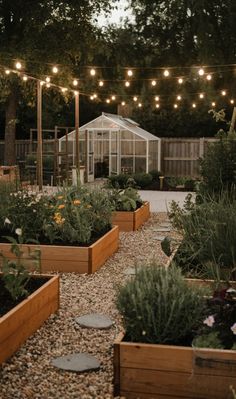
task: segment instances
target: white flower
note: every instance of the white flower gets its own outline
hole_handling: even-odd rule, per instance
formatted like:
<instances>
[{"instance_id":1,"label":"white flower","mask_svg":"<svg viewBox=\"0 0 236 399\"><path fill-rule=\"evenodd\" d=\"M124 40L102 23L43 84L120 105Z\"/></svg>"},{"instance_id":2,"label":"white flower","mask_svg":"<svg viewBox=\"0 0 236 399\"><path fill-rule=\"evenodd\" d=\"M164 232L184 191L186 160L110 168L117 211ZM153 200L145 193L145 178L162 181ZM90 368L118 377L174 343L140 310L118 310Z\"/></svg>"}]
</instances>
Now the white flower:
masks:
<instances>
[{"instance_id":1,"label":"white flower","mask_svg":"<svg viewBox=\"0 0 236 399\"><path fill-rule=\"evenodd\" d=\"M19 236L23 235L22 234L22 229L18 228L15 230L15 233Z\"/></svg>"},{"instance_id":2,"label":"white flower","mask_svg":"<svg viewBox=\"0 0 236 399\"><path fill-rule=\"evenodd\" d=\"M231 330L235 336L236 334L236 323L234 323L232 327L231 325Z\"/></svg>"},{"instance_id":3,"label":"white flower","mask_svg":"<svg viewBox=\"0 0 236 399\"><path fill-rule=\"evenodd\" d=\"M11 224L11 221L7 218L6 217L4 223L7 224Z\"/></svg>"},{"instance_id":4,"label":"white flower","mask_svg":"<svg viewBox=\"0 0 236 399\"><path fill-rule=\"evenodd\" d=\"M211 315L207 317L203 322L204 325L205 323L208 327L212 327L215 321L214 316Z\"/></svg>"}]
</instances>

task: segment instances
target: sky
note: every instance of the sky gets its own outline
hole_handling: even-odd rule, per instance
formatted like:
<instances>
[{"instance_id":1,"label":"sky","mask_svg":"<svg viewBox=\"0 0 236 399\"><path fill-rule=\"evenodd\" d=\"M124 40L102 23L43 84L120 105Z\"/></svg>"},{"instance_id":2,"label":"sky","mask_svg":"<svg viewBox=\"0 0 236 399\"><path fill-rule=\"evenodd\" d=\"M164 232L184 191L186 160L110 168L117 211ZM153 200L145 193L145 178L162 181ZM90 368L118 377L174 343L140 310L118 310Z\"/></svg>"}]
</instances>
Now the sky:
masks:
<instances>
[{"instance_id":1,"label":"sky","mask_svg":"<svg viewBox=\"0 0 236 399\"><path fill-rule=\"evenodd\" d=\"M98 25L101 26L107 25L113 23L119 24L121 19L125 17L130 17L131 20L132 18L131 11L127 10L125 10L125 8L128 4L128 0L117 0L116 4L117 2L118 9L112 11L112 12L109 18L106 18L102 13L98 18Z\"/></svg>"}]
</instances>

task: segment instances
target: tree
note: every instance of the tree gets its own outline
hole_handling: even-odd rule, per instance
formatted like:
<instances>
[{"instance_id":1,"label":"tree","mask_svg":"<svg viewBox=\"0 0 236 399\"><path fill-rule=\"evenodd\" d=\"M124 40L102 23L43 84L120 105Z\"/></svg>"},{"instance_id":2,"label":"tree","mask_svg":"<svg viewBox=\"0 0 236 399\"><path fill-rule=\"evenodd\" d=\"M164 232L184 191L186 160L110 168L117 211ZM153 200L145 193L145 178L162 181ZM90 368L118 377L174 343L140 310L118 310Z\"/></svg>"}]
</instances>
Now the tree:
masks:
<instances>
[{"instance_id":1,"label":"tree","mask_svg":"<svg viewBox=\"0 0 236 399\"><path fill-rule=\"evenodd\" d=\"M60 83L67 82L78 73L78 67L89 64L92 59L97 39L97 31L94 27L92 21L96 14L105 8L109 12L113 0L68 0L64 1L56 0L45 1L35 0L33 4L31 0L0 0L0 56L2 65L13 67L11 63L15 59L26 60L26 67L29 73L41 77L49 74L49 66L53 63L64 64L64 76L60 75ZM24 88L18 76L11 74L6 78L4 68L1 68L0 101L5 104L6 113L5 128L5 164L11 165L15 163L15 154L14 147L17 118L17 105L24 95L30 104L34 106L35 92L34 84L28 85Z\"/></svg>"}]
</instances>

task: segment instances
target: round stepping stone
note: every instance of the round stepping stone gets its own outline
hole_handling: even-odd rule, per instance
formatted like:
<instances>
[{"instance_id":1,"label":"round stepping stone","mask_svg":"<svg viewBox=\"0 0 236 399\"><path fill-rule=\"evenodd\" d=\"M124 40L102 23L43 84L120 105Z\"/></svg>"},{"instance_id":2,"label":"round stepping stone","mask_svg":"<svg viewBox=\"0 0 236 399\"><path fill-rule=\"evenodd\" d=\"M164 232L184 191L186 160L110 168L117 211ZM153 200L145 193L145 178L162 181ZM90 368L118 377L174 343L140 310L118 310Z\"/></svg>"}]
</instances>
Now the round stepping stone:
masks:
<instances>
[{"instance_id":1,"label":"round stepping stone","mask_svg":"<svg viewBox=\"0 0 236 399\"><path fill-rule=\"evenodd\" d=\"M51 363L52 363L52 365L60 369L69 371L80 372L85 372L99 370L100 366L100 363L96 358L89 354L85 353L74 353L76 354L71 354L53 359Z\"/></svg>"},{"instance_id":2,"label":"round stepping stone","mask_svg":"<svg viewBox=\"0 0 236 399\"><path fill-rule=\"evenodd\" d=\"M131 275L135 275L136 273L136 272L135 268L131 267L130 267L126 269L125 268L124 274L130 276Z\"/></svg>"},{"instance_id":3,"label":"round stepping stone","mask_svg":"<svg viewBox=\"0 0 236 399\"><path fill-rule=\"evenodd\" d=\"M172 230L169 228L165 227L162 227L154 229L155 232L169 232Z\"/></svg>"},{"instance_id":4,"label":"round stepping stone","mask_svg":"<svg viewBox=\"0 0 236 399\"><path fill-rule=\"evenodd\" d=\"M106 329L110 328L113 324L113 322L108 316L96 313L92 313L94 314L89 314L79 317L75 318L76 323L83 327L89 328L102 329Z\"/></svg>"},{"instance_id":5,"label":"round stepping stone","mask_svg":"<svg viewBox=\"0 0 236 399\"><path fill-rule=\"evenodd\" d=\"M156 240L161 241L165 239L167 237L165 236L159 235L161 236L157 236L153 238Z\"/></svg>"}]
</instances>

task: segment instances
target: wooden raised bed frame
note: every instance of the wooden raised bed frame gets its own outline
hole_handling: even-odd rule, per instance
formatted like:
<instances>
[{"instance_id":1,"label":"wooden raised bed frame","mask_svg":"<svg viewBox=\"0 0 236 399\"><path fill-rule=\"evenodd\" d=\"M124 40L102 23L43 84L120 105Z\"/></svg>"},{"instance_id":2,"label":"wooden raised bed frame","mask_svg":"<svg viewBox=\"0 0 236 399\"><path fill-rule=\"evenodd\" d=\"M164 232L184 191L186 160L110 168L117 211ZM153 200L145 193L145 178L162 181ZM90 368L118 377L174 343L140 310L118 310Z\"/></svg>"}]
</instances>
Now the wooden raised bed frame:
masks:
<instances>
[{"instance_id":1,"label":"wooden raised bed frame","mask_svg":"<svg viewBox=\"0 0 236 399\"><path fill-rule=\"evenodd\" d=\"M118 211L113 213L112 222L114 225L118 225L121 232L122 231L134 231L141 227L149 218L150 216L150 203L148 202L144 202L144 204L139 208L135 211L131 212L132 211Z\"/></svg>"},{"instance_id":2,"label":"wooden raised bed frame","mask_svg":"<svg viewBox=\"0 0 236 399\"><path fill-rule=\"evenodd\" d=\"M179 346L137 343L127 342L123 341L124 334L120 334L117 338L114 344L114 396L123 396L129 399L198 399L214 399L231 398L230 386L236 387L236 350L227 350L196 348ZM189 284L197 285L195 284L209 285L210 280L203 281L195 279L188 279ZM232 282L232 286L236 288L235 282Z\"/></svg>"},{"instance_id":3,"label":"wooden raised bed frame","mask_svg":"<svg viewBox=\"0 0 236 399\"><path fill-rule=\"evenodd\" d=\"M33 278L42 277L47 277L50 279L42 285L42 286L7 313L4 316L0 317L0 364L8 359L27 339L31 335L39 328L50 315L58 310L59 306L59 276L43 275L38 276L34 275Z\"/></svg>"},{"instance_id":4,"label":"wooden raised bed frame","mask_svg":"<svg viewBox=\"0 0 236 399\"><path fill-rule=\"evenodd\" d=\"M113 253L117 251L119 243L119 230L117 226L114 227L89 247L70 246L40 245L40 246L28 244L22 244L27 257L28 249L29 247L33 249L39 247L41 250L41 271L44 272L53 271L83 273L93 273L100 268ZM10 253L11 244L0 243L0 249L6 257L13 258L11 251Z\"/></svg>"}]
</instances>

